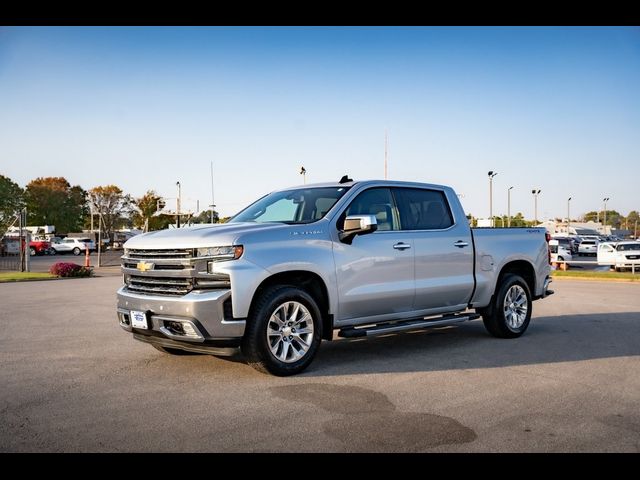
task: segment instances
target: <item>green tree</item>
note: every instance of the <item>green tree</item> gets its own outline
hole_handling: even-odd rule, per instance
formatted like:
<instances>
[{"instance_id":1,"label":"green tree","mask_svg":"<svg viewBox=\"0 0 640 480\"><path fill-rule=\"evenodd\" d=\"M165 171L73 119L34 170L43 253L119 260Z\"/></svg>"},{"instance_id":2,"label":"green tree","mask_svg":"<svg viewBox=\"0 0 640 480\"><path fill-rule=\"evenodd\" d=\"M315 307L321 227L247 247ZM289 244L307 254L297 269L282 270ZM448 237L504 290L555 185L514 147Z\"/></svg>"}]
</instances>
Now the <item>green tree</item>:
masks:
<instances>
[{"instance_id":1,"label":"green tree","mask_svg":"<svg viewBox=\"0 0 640 480\"><path fill-rule=\"evenodd\" d=\"M94 212L99 214L102 218L103 228L107 237L112 238L113 231L118 228L129 224L129 217L133 209L133 201L129 195L125 195L121 189L114 185L109 185L105 186L100 186L92 188L89 192L90 201L94 206Z\"/></svg>"},{"instance_id":2,"label":"green tree","mask_svg":"<svg viewBox=\"0 0 640 480\"><path fill-rule=\"evenodd\" d=\"M200 214L196 216L191 219L191 223L200 224L204 223L206 224L211 223L211 210L203 210ZM219 216L218 212L214 210L213 213L213 223L219 223Z\"/></svg>"},{"instance_id":3,"label":"green tree","mask_svg":"<svg viewBox=\"0 0 640 480\"><path fill-rule=\"evenodd\" d=\"M633 231L633 234L636 238L638 233L635 231L640 220L640 216L639 212L634 210L634 211L629 212L629 213L626 218L628 227L628 229Z\"/></svg>"},{"instance_id":4,"label":"green tree","mask_svg":"<svg viewBox=\"0 0 640 480\"><path fill-rule=\"evenodd\" d=\"M25 190L25 202L27 207L28 223L32 225L54 225L57 233L67 233L81 230L83 223L83 216L87 214L86 193L80 186L71 186L64 177L40 177L28 183Z\"/></svg>"},{"instance_id":5,"label":"green tree","mask_svg":"<svg viewBox=\"0 0 640 480\"><path fill-rule=\"evenodd\" d=\"M132 214L131 219L134 227L142 229L146 231L151 231L165 229L171 223L173 223L173 217L168 215L154 215L158 209L158 201L162 198L153 190L148 190L145 195L134 200L133 203L136 209Z\"/></svg>"},{"instance_id":6,"label":"green tree","mask_svg":"<svg viewBox=\"0 0 640 480\"><path fill-rule=\"evenodd\" d=\"M10 178L0 175L0 237L11 224L19 211L24 205L24 191L14 182Z\"/></svg>"},{"instance_id":7,"label":"green tree","mask_svg":"<svg viewBox=\"0 0 640 480\"><path fill-rule=\"evenodd\" d=\"M526 220L521 212L518 212L516 215L511 217L511 227L526 227L531 226L534 222Z\"/></svg>"}]
</instances>

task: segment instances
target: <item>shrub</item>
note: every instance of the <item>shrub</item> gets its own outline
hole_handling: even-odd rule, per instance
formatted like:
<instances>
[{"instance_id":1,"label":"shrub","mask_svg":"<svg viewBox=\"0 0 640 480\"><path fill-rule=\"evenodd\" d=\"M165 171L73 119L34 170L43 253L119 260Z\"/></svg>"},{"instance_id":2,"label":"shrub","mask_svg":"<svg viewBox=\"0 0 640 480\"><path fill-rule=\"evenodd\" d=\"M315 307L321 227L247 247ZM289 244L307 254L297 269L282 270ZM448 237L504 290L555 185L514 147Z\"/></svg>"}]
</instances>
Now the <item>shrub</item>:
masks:
<instances>
[{"instance_id":1,"label":"shrub","mask_svg":"<svg viewBox=\"0 0 640 480\"><path fill-rule=\"evenodd\" d=\"M88 268L78 265L74 263L62 262L57 262L51 266L50 273L59 277L88 277L92 275L92 270Z\"/></svg>"}]
</instances>

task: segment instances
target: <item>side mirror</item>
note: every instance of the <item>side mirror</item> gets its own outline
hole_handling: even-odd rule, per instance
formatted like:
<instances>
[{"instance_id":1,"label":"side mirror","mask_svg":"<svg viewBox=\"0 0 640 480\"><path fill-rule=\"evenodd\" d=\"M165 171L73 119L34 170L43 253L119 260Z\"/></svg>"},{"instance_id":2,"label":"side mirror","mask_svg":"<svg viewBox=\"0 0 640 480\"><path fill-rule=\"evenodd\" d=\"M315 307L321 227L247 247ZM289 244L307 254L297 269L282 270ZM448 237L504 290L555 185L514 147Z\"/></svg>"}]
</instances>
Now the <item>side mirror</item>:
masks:
<instances>
[{"instance_id":1,"label":"side mirror","mask_svg":"<svg viewBox=\"0 0 640 480\"><path fill-rule=\"evenodd\" d=\"M340 241L347 244L351 244L355 235L362 235L372 233L377 230L377 220L375 215L351 215L346 217L344 224L344 229L339 232L339 237Z\"/></svg>"}]
</instances>

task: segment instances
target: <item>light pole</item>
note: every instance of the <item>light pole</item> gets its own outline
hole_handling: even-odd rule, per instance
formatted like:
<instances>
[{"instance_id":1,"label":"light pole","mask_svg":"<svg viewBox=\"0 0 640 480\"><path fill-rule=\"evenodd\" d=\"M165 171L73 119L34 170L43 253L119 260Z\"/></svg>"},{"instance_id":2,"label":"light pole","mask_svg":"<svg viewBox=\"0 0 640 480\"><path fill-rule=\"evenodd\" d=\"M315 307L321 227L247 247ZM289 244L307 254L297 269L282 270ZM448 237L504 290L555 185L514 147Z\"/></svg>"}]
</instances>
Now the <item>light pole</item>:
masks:
<instances>
[{"instance_id":1,"label":"light pole","mask_svg":"<svg viewBox=\"0 0 640 480\"><path fill-rule=\"evenodd\" d=\"M181 185L179 181L177 181L176 184L178 188L177 206L177 228L180 228L180 218L181 198Z\"/></svg>"},{"instance_id":2,"label":"light pole","mask_svg":"<svg viewBox=\"0 0 640 480\"><path fill-rule=\"evenodd\" d=\"M607 197L603 199L604 205L604 221L603 219L604 224L603 228L603 232L606 236L607 232L606 233L607 220L607 203L610 199L611 198Z\"/></svg>"},{"instance_id":3,"label":"light pole","mask_svg":"<svg viewBox=\"0 0 640 480\"><path fill-rule=\"evenodd\" d=\"M499 172L490 171L488 172L489 182L489 189L490 217L491 227L494 227L494 222L492 210L492 180L498 173Z\"/></svg>"},{"instance_id":4,"label":"light pole","mask_svg":"<svg viewBox=\"0 0 640 480\"><path fill-rule=\"evenodd\" d=\"M510 228L511 224L510 204L510 195L511 191L514 187L512 186L508 188L508 208L507 217L508 228Z\"/></svg>"},{"instance_id":5,"label":"light pole","mask_svg":"<svg viewBox=\"0 0 640 480\"><path fill-rule=\"evenodd\" d=\"M572 197L569 197L567 201L567 236L571 235L570 234L569 227L570 229L570 202L572 199Z\"/></svg>"},{"instance_id":6,"label":"light pole","mask_svg":"<svg viewBox=\"0 0 640 480\"><path fill-rule=\"evenodd\" d=\"M537 198L541 191L540 189L534 189L533 188L532 193L534 197L534 222L537 226L538 221L537 216Z\"/></svg>"},{"instance_id":7,"label":"light pole","mask_svg":"<svg viewBox=\"0 0 640 480\"><path fill-rule=\"evenodd\" d=\"M306 184L306 170L303 165L299 173L303 176L303 184Z\"/></svg>"}]
</instances>

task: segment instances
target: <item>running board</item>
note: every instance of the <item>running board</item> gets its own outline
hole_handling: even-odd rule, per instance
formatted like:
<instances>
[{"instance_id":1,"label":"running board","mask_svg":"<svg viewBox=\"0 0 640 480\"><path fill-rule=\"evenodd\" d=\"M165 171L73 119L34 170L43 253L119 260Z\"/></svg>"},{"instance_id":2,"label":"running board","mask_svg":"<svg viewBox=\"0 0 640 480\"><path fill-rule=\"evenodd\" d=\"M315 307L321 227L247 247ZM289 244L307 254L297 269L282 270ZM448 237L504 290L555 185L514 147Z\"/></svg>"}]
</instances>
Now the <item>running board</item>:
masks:
<instances>
[{"instance_id":1,"label":"running board","mask_svg":"<svg viewBox=\"0 0 640 480\"><path fill-rule=\"evenodd\" d=\"M417 319L406 320L361 327L346 327L338 331L338 337L349 338L371 336L384 334L408 330L427 328L454 324L466 321L474 320L480 317L480 314L475 314L447 315L434 319L427 320L423 318Z\"/></svg>"}]
</instances>

